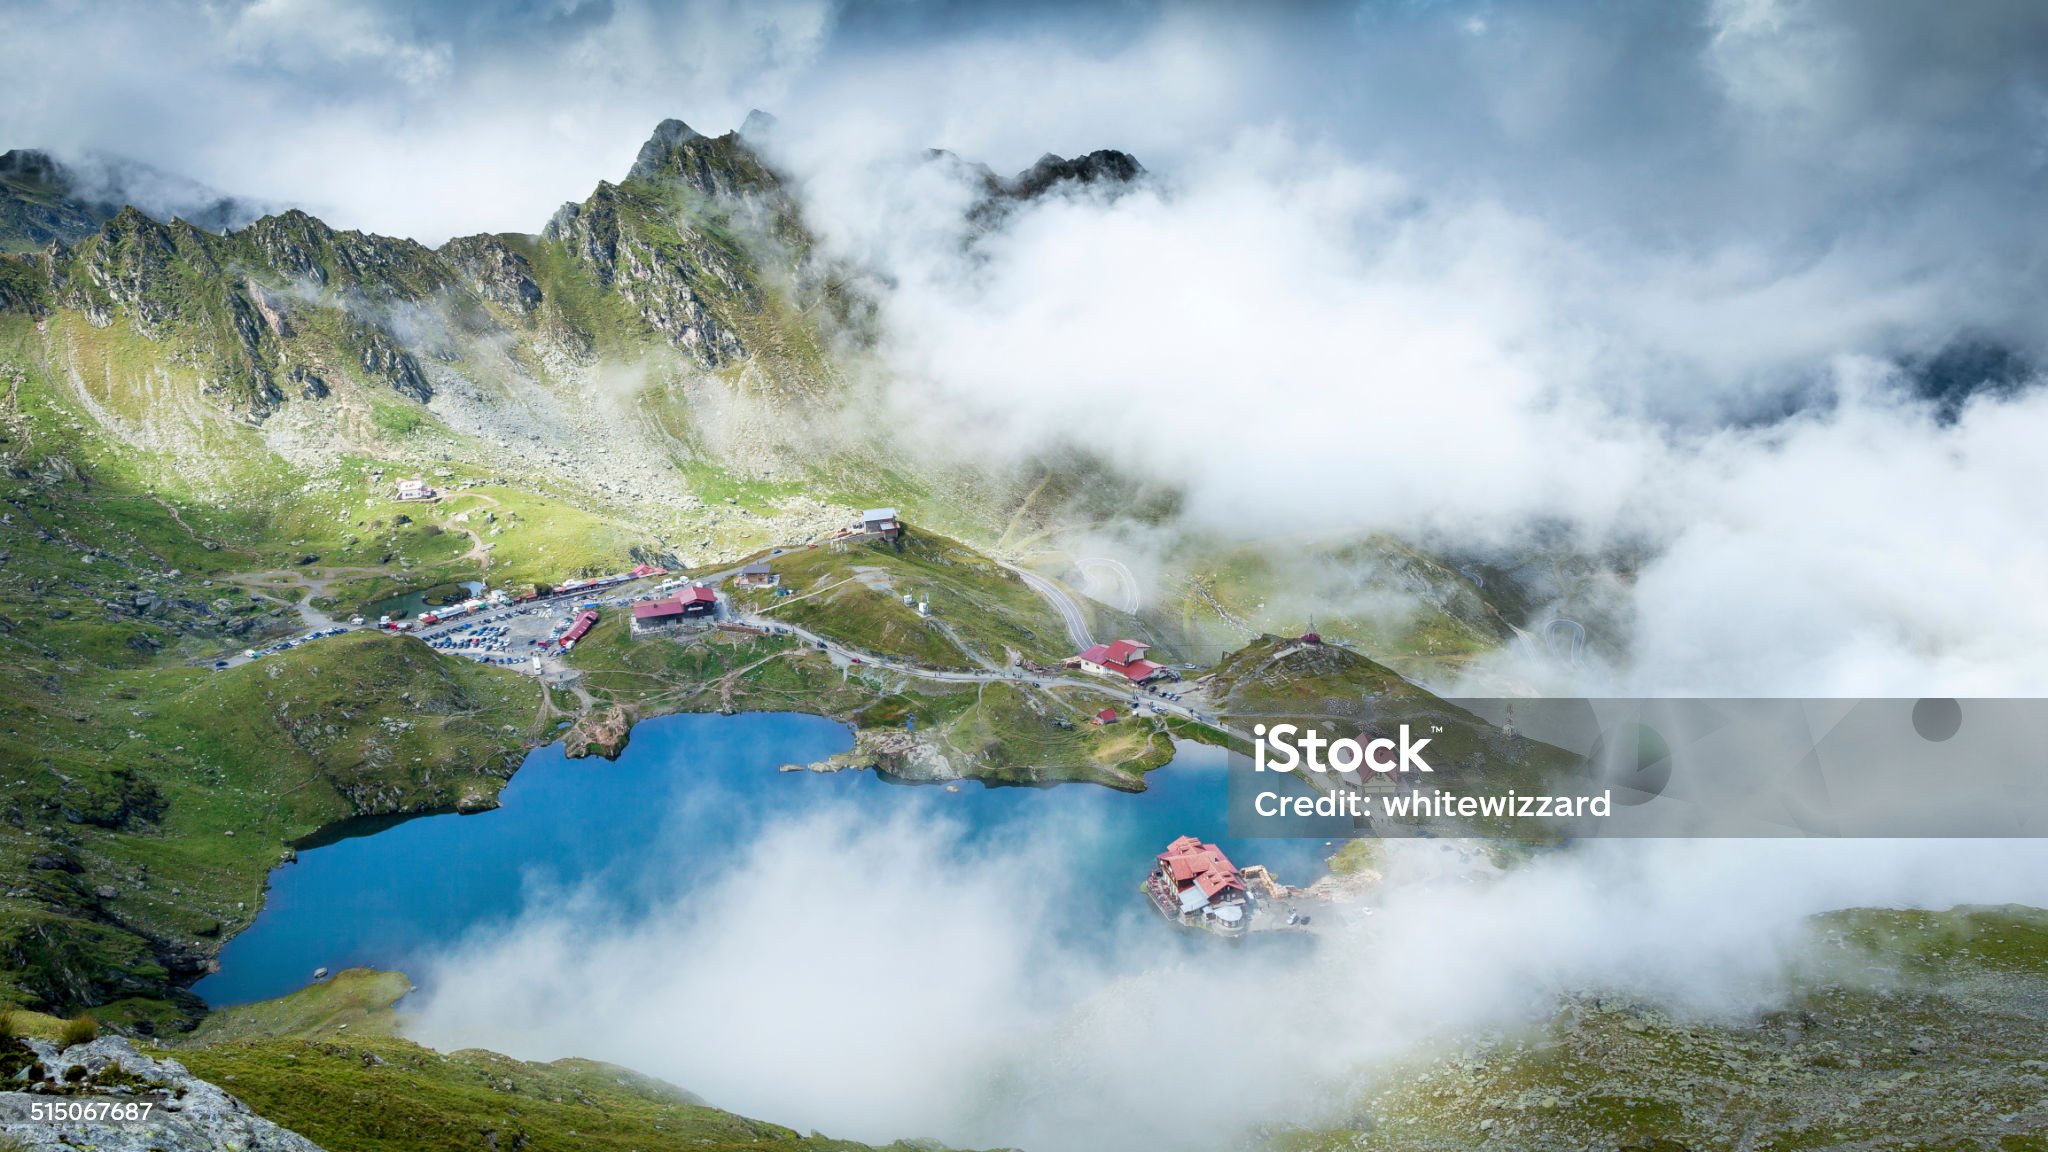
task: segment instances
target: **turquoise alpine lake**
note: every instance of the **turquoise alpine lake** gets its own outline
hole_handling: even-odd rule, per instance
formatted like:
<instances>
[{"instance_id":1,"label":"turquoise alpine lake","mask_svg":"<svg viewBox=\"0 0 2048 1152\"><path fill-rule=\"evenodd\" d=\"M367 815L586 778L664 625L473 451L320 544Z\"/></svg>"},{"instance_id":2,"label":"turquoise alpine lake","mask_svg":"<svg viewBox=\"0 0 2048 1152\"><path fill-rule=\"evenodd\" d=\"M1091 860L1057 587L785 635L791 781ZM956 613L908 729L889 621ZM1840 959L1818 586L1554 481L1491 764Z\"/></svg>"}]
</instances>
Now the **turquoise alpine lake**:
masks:
<instances>
[{"instance_id":1,"label":"turquoise alpine lake","mask_svg":"<svg viewBox=\"0 0 2048 1152\"><path fill-rule=\"evenodd\" d=\"M1183 744L1171 764L1148 775L1147 791L1130 795L1097 786L991 787L964 781L955 789L895 783L871 771L781 772L779 766L815 762L852 747L852 731L842 723L792 712L731 715L678 715L641 722L618 761L568 759L559 744L532 750L492 811L348 825L272 872L265 906L253 925L224 947L216 970L193 989L212 1006L232 1005L284 995L306 984L316 969L364 966L420 971L420 962L573 890L617 919L644 915L656 902L686 898L690 877L711 875L774 822L831 812L857 820L887 821L915 804L917 817L954 824L953 848L963 854L989 842L1018 844L1059 831L1061 845L1079 845L1053 865L1066 875L1046 878L1073 895L1076 924L1110 924L1146 907L1138 888L1158 851L1183 833L1216 842L1240 865L1263 863L1287 883L1306 883L1321 874L1322 838L1233 840L1225 836L1227 759L1219 749Z\"/></svg>"}]
</instances>

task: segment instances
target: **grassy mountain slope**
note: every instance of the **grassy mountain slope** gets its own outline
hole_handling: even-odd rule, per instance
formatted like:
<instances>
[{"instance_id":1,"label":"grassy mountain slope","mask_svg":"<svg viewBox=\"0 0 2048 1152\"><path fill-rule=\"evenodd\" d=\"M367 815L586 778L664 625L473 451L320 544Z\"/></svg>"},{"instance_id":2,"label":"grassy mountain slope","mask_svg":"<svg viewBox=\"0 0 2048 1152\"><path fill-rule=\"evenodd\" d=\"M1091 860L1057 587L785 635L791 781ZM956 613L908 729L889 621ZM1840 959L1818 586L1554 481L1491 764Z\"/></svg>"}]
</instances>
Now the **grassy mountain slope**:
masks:
<instances>
[{"instance_id":1,"label":"grassy mountain slope","mask_svg":"<svg viewBox=\"0 0 2048 1152\"><path fill-rule=\"evenodd\" d=\"M1073 654L1073 645L1055 611L1019 577L970 547L913 527L906 531L898 547L882 541L826 545L788 552L771 560L782 581L779 589L738 590L738 601L771 619L808 628L862 650L936 667L970 670L1010 666L1017 656L1047 664ZM928 618L902 602L905 595L914 595L932 608Z\"/></svg>"},{"instance_id":2,"label":"grassy mountain slope","mask_svg":"<svg viewBox=\"0 0 2048 1152\"><path fill-rule=\"evenodd\" d=\"M1425 783L1452 794L1538 794L1594 787L1581 758L1568 750L1507 733L1463 708L1407 680L1388 667L1338 644L1264 635L1223 658L1200 684L1214 710L1239 731L1285 722L1316 729L1331 739L1369 734L1391 738L1403 727L1428 742L1426 759L1433 769ZM1461 822L1431 822L1437 835L1465 834L1528 841L1553 841L1558 833L1541 821L1477 817Z\"/></svg>"},{"instance_id":3,"label":"grassy mountain slope","mask_svg":"<svg viewBox=\"0 0 2048 1152\"><path fill-rule=\"evenodd\" d=\"M901 778L934 781L972 778L994 783L1094 782L1126 790L1143 789L1145 773L1168 762L1173 751L1164 722L1134 718L1106 728L1088 722L1106 701L1099 693L1038 689L1016 684L939 683L875 667L837 667L823 654L791 637L718 632L703 635L632 637L625 619L616 615L602 622L578 645L573 660L597 705L563 736L571 752L616 755L628 738L632 722L646 716L685 711L805 711L842 719L856 726L856 748L830 766L880 769ZM825 634L858 633L870 621L855 614L826 619Z\"/></svg>"},{"instance_id":4,"label":"grassy mountain slope","mask_svg":"<svg viewBox=\"0 0 2048 1152\"><path fill-rule=\"evenodd\" d=\"M624 178L563 209L537 235L463 236L437 248L345 230L290 210L221 233L127 208L80 208L49 182L15 179L7 202L64 217L0 219L0 644L1 854L20 879L0 897L0 997L59 1010L123 1001L114 1018L166 1025L195 1008L175 993L259 907L262 875L289 841L347 817L488 803L516 750L574 718L578 746L616 750L631 719L677 709L803 707L863 723L862 761L923 778L1088 779L1133 788L1171 752L1158 724L1087 725L1100 699L1006 686L942 686L838 668L786 641L729 637L662 647L629 643L611 620L578 653L587 702L403 642L346 637L216 675L211 659L405 592L473 579L514 585L618 569L637 559L700 565L826 536L861 502L929 510L929 523L1019 555L1042 547L1068 515L1169 514L1173 494L1145 489L1078 454L993 478L962 464L914 462L882 431L847 414L864 402L852 362L874 337L872 309L814 249L793 193L739 134L710 138L664 123ZM842 584L776 611L869 650L962 669L1059 658L1071 648L1057 617L1012 575L969 547L919 531L903 553L816 550L784 556L792 585ZM390 486L412 475L443 490L439 504L396 506ZM901 590L930 595L936 623L903 609Z\"/></svg>"},{"instance_id":5,"label":"grassy mountain slope","mask_svg":"<svg viewBox=\"0 0 2048 1152\"><path fill-rule=\"evenodd\" d=\"M410 985L397 973L349 970L279 1000L245 1006L217 1015L176 1055L192 1072L233 1092L262 1115L332 1149L389 1150L443 1149L624 1150L702 1149L765 1152L796 1148L854 1152L867 1146L797 1132L717 1110L686 1091L613 1065L577 1059L527 1063L476 1049L442 1054L397 1038L392 1005Z\"/></svg>"},{"instance_id":6,"label":"grassy mountain slope","mask_svg":"<svg viewBox=\"0 0 2048 1152\"><path fill-rule=\"evenodd\" d=\"M41 737L7 764L6 808L0 812L0 871L16 878L0 905L0 997L59 1010L129 999L138 1021L165 1024L179 985L201 973L221 940L249 924L261 903L264 873L280 861L280 847L348 817L488 806L516 766L536 720L539 689L507 673L437 657L417 642L358 633L225 672L162 669L104 670L12 692L0 715L17 739L28 730Z\"/></svg>"},{"instance_id":7,"label":"grassy mountain slope","mask_svg":"<svg viewBox=\"0 0 2048 1152\"><path fill-rule=\"evenodd\" d=\"M1859 910L1822 916L1814 927L1823 958L1797 977L1788 1003L1762 1016L1678 1018L1620 997L1589 996L1566 1002L1554 1017L1535 1028L1497 1039L1483 1039L1383 1073L1354 1100L1334 1103L1351 1114L1345 1122L1281 1133L1272 1145L1287 1152L1508 1147L1536 1149L1602 1147L1664 1152L1704 1148L1812 1149L1853 1147L2042 1149L2048 1124L2048 1060L2048 915L2033 909L1963 907L1944 912Z\"/></svg>"},{"instance_id":8,"label":"grassy mountain slope","mask_svg":"<svg viewBox=\"0 0 2048 1152\"><path fill-rule=\"evenodd\" d=\"M348 816L479 804L495 793L534 721L539 691L526 681L434 655L422 645L368 636L342 637L222 674L197 665L219 654L297 629L310 558L357 550L356 562L399 573L449 564L468 542L428 525L363 514L355 492L249 472L241 501L199 499L153 471L138 452L103 438L32 363L0 366L6 389L0 421L0 695L0 858L10 882L0 897L0 999L58 1009L123 1002L109 1018L166 1024L196 1008L174 991L202 971L219 942L254 918L266 872L286 843ZM24 324L7 320L0 351L18 351Z\"/></svg>"}]
</instances>

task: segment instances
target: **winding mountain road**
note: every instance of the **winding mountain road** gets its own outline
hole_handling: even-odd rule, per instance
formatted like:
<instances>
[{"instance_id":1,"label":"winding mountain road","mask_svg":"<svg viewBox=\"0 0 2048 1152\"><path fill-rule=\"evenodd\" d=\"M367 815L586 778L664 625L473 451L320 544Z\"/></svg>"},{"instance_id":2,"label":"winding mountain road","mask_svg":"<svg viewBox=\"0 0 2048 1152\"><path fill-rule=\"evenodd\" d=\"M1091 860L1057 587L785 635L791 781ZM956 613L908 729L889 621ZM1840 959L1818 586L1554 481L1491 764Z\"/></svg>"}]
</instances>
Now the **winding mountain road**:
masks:
<instances>
[{"instance_id":1,"label":"winding mountain road","mask_svg":"<svg viewBox=\"0 0 2048 1152\"><path fill-rule=\"evenodd\" d=\"M1034 591L1049 602L1060 615L1077 652L1084 651L1094 644L1087 622L1087 617L1077 602L1054 582L1044 577L1013 565L1003 565L1016 574Z\"/></svg>"},{"instance_id":2,"label":"winding mountain road","mask_svg":"<svg viewBox=\"0 0 2048 1152\"><path fill-rule=\"evenodd\" d=\"M1135 576L1125 564L1112 558L1102 557L1094 557L1075 560L1075 566L1085 575L1091 576L1106 571L1118 586L1118 603L1114 606L1127 613L1137 613L1142 605L1139 584Z\"/></svg>"}]
</instances>

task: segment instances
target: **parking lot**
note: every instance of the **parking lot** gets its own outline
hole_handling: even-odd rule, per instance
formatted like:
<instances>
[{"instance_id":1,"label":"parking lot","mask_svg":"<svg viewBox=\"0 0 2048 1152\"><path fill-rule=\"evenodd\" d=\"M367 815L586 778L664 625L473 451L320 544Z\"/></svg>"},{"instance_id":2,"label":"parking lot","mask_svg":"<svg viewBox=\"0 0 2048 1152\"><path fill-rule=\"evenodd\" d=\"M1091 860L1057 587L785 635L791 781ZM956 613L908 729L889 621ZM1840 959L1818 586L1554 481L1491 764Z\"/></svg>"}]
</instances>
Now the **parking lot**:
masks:
<instances>
[{"instance_id":1,"label":"parking lot","mask_svg":"<svg viewBox=\"0 0 2048 1152\"><path fill-rule=\"evenodd\" d=\"M554 643L572 622L576 611L572 605L549 603L494 609L455 621L423 627L412 633L434 648L475 659L482 663L530 669L535 659L555 655Z\"/></svg>"}]
</instances>

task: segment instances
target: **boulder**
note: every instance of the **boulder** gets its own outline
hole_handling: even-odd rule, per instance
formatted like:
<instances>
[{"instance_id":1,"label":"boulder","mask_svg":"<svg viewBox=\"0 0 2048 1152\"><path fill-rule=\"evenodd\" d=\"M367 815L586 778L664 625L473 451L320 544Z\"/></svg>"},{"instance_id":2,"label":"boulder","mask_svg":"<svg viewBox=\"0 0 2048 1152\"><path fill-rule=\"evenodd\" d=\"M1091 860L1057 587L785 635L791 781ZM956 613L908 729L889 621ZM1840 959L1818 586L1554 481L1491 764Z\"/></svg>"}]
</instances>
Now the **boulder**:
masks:
<instances>
[{"instance_id":1,"label":"boulder","mask_svg":"<svg viewBox=\"0 0 2048 1152\"><path fill-rule=\"evenodd\" d=\"M0 1134L22 1149L74 1150L83 1146L105 1152L215 1152L221 1148L251 1152L322 1152L317 1144L254 1113L244 1103L212 1084L194 1077L175 1060L144 1057L123 1037L105 1037L65 1049L39 1040L23 1041L41 1064L48 1077L30 1090L0 1092ZM87 1090L92 1098L118 1101L128 1096L153 1103L146 1120L120 1119L53 1122L33 1119L33 1105L64 1100L54 1090L57 1085Z\"/></svg>"}]
</instances>

